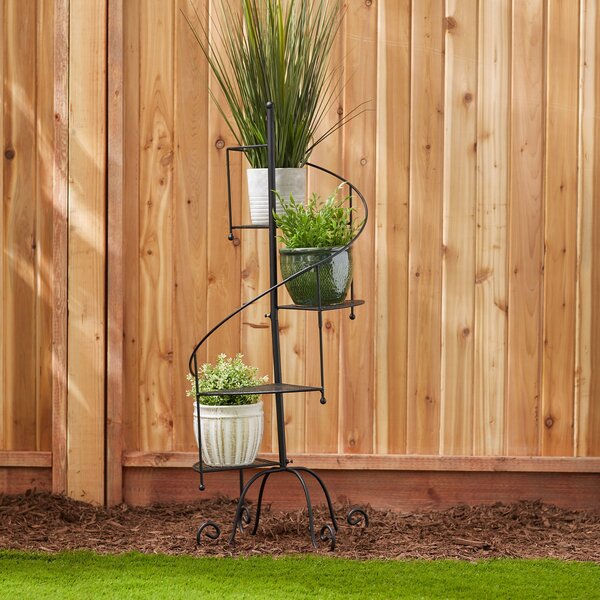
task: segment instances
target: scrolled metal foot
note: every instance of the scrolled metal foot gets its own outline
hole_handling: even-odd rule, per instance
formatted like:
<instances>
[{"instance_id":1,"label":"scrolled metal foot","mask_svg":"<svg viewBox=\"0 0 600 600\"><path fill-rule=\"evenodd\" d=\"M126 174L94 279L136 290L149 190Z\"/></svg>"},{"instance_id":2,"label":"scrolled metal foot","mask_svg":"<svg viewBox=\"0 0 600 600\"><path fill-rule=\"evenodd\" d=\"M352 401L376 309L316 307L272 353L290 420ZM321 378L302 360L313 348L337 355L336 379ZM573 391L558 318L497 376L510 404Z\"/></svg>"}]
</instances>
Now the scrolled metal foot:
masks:
<instances>
[{"instance_id":1,"label":"scrolled metal foot","mask_svg":"<svg viewBox=\"0 0 600 600\"><path fill-rule=\"evenodd\" d=\"M244 506L242 510L241 520L245 525L249 525L250 524L252 520L252 516L250 508L248 506Z\"/></svg>"},{"instance_id":2,"label":"scrolled metal foot","mask_svg":"<svg viewBox=\"0 0 600 600\"><path fill-rule=\"evenodd\" d=\"M332 552L336 548L336 536L335 531L331 524L327 523L322 527L320 531L319 538L322 542L328 543Z\"/></svg>"},{"instance_id":3,"label":"scrolled metal foot","mask_svg":"<svg viewBox=\"0 0 600 600\"><path fill-rule=\"evenodd\" d=\"M203 523L200 527L197 532L196 539L197 545L201 544L202 535L205 531L205 536L212 540L215 540L219 538L221 534L221 530L219 526L214 522L209 520ZM212 531L208 529L210 527Z\"/></svg>"},{"instance_id":4,"label":"scrolled metal foot","mask_svg":"<svg viewBox=\"0 0 600 600\"><path fill-rule=\"evenodd\" d=\"M250 525L252 521L252 514L249 506L244 504L243 508L242 506L240 517L238 523L238 528L241 534L243 533L246 526Z\"/></svg>"},{"instance_id":5,"label":"scrolled metal foot","mask_svg":"<svg viewBox=\"0 0 600 600\"><path fill-rule=\"evenodd\" d=\"M369 519L367 514L365 510L359 507L354 507L348 511L346 518L349 525L353 526L357 526L362 524L365 528L369 526Z\"/></svg>"}]
</instances>

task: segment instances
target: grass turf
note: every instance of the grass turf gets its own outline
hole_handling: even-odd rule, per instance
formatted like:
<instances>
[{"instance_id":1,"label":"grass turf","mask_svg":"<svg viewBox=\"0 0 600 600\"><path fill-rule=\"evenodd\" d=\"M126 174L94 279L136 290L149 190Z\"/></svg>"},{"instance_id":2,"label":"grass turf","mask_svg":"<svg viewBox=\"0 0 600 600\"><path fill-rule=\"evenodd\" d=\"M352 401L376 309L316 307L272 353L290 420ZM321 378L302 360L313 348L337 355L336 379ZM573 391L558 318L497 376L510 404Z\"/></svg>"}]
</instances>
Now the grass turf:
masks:
<instances>
[{"instance_id":1,"label":"grass turf","mask_svg":"<svg viewBox=\"0 0 600 600\"><path fill-rule=\"evenodd\" d=\"M600 598L600 565L552 560L497 559L472 563L457 561L358 561L315 556L275 558L265 557L241 558L203 558L137 554L99 555L88 552L68 552L57 554L27 553L15 551L0 551L0 598L62 598L117 598L121 599L154 598L184 599L197 598L265 598L269 600L313 598L325 599L350 598L370 599L411 598Z\"/></svg>"}]
</instances>

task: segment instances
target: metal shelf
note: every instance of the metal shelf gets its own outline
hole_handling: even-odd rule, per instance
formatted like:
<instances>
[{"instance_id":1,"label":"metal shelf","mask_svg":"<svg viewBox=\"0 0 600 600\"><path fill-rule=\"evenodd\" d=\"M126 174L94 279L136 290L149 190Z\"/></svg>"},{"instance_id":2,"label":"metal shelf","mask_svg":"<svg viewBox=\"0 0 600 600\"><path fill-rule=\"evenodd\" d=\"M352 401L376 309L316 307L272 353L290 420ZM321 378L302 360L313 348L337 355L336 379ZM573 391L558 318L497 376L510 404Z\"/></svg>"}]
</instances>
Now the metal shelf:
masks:
<instances>
[{"instance_id":1,"label":"metal shelf","mask_svg":"<svg viewBox=\"0 0 600 600\"><path fill-rule=\"evenodd\" d=\"M254 462L247 465L225 466L211 466L204 464L202 468L204 473L215 472L239 470L252 469L279 466L279 462L260 458L256 458ZM200 473L200 463L196 462L193 466L193 470Z\"/></svg>"},{"instance_id":2,"label":"metal shelf","mask_svg":"<svg viewBox=\"0 0 600 600\"><path fill-rule=\"evenodd\" d=\"M199 396L207 397L222 396L233 396L255 394L268 394L293 393L323 391L323 387L297 385L282 383L273 383L257 386L253 386L234 389L216 390L208 392L200 392Z\"/></svg>"},{"instance_id":3,"label":"metal shelf","mask_svg":"<svg viewBox=\"0 0 600 600\"><path fill-rule=\"evenodd\" d=\"M352 300L348 300L338 304L325 305L321 306L303 305L292 304L288 305L281 305L277 308L287 310L294 310L317 311L326 311L346 309L362 305L366 302L363 300L356 299Z\"/></svg>"}]
</instances>

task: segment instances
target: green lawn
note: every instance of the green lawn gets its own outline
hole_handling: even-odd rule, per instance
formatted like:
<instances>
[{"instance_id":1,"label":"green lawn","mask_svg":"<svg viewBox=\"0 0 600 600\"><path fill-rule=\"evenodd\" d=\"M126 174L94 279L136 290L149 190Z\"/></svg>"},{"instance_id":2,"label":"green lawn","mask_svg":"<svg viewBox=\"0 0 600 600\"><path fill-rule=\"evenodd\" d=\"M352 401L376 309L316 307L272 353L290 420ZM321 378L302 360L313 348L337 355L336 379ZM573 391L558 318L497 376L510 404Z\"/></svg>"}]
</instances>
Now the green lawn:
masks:
<instances>
[{"instance_id":1,"label":"green lawn","mask_svg":"<svg viewBox=\"0 0 600 600\"><path fill-rule=\"evenodd\" d=\"M365 600L384 598L580 598L585 599L600 598L600 565L552 560L492 560L475 563L451 561L360 561L312 556L279 558L259 557L246 559L177 557L135 554L115 555L97 555L87 552L64 553L53 555L2 551L0 555L0 597L13 599L70 598L163 598L167 599L214 598L265 598L269 600L304 598L358 598Z\"/></svg>"}]
</instances>

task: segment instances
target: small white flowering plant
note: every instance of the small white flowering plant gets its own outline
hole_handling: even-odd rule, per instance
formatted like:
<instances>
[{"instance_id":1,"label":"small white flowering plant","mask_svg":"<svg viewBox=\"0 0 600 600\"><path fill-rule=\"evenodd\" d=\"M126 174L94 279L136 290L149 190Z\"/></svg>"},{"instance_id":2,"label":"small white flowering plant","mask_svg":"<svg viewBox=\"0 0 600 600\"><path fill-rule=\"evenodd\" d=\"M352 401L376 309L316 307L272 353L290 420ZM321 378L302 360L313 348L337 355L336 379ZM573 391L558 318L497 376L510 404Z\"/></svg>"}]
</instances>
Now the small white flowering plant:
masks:
<instances>
[{"instance_id":1,"label":"small white flowering plant","mask_svg":"<svg viewBox=\"0 0 600 600\"><path fill-rule=\"evenodd\" d=\"M259 376L257 367L246 365L243 361L243 354L238 354L233 358L220 353L215 364L206 363L201 366L198 381L198 388L200 392L205 392L234 389L265 384L268 380L267 376ZM217 406L223 406L256 404L261 396L254 394L249 395L207 396L200 396L200 403L204 405ZM192 375L188 374L187 378L190 383L190 388L186 394L191 397L196 398L196 381Z\"/></svg>"}]
</instances>

